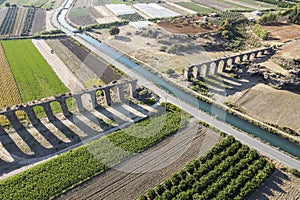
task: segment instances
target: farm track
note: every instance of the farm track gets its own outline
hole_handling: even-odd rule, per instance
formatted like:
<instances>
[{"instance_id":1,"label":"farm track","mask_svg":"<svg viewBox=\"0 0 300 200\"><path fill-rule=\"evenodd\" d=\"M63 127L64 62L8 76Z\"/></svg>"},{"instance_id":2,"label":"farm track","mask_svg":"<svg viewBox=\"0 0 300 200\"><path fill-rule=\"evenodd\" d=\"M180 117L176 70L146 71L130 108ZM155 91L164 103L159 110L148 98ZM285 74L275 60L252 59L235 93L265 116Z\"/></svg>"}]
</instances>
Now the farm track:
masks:
<instances>
[{"instance_id":1,"label":"farm track","mask_svg":"<svg viewBox=\"0 0 300 200\"><path fill-rule=\"evenodd\" d=\"M0 46L0 72L1 70L0 77L0 86L1 90L0 91L0 108L15 105L21 103L21 99L18 88L16 83L12 72L8 63L4 52L1 43Z\"/></svg>"},{"instance_id":2,"label":"farm track","mask_svg":"<svg viewBox=\"0 0 300 200\"><path fill-rule=\"evenodd\" d=\"M106 84L107 84L113 81L119 80L122 76L119 74L106 64L97 58L91 53L87 51L82 47L81 47L73 41L71 39L67 38L68 39L60 39L60 42L63 44L79 58L81 62L82 62L91 70Z\"/></svg>"},{"instance_id":3,"label":"farm track","mask_svg":"<svg viewBox=\"0 0 300 200\"><path fill-rule=\"evenodd\" d=\"M15 36L19 36L21 34L26 18L26 17L28 10L27 8L20 8L19 7L17 16L14 26L12 35L13 34Z\"/></svg>"},{"instance_id":4,"label":"farm track","mask_svg":"<svg viewBox=\"0 0 300 200\"><path fill-rule=\"evenodd\" d=\"M42 9L37 9L35 13L34 20L33 20L31 32L33 35L46 30L46 11Z\"/></svg>"},{"instance_id":5,"label":"farm track","mask_svg":"<svg viewBox=\"0 0 300 200\"><path fill-rule=\"evenodd\" d=\"M136 199L138 196L162 181L176 171L184 167L186 163L198 157L217 143L219 139L219 134L207 129L198 130L198 133L192 133L195 128L195 124L190 124L189 127L184 130L179 134L169 137L158 144L147 150L140 155L136 155L112 169L111 169L104 173L81 185L61 196L58 199L110 199ZM172 160L174 157L179 159Z\"/></svg>"}]
</instances>

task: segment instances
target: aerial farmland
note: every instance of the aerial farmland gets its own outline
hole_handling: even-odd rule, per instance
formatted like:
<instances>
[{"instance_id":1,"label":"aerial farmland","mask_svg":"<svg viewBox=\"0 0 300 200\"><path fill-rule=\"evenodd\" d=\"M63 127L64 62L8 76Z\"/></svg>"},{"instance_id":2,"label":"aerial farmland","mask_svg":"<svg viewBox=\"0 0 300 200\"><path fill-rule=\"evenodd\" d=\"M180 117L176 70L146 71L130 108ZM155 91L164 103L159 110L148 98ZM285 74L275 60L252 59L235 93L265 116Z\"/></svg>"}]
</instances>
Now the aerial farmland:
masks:
<instances>
[{"instance_id":1,"label":"aerial farmland","mask_svg":"<svg viewBox=\"0 0 300 200\"><path fill-rule=\"evenodd\" d=\"M6 0L0 1L0 199L137 199L141 200L168 199L299 199L300 167L300 95L300 62L299 45L300 35L299 0L163 0Z\"/></svg>"}]
</instances>

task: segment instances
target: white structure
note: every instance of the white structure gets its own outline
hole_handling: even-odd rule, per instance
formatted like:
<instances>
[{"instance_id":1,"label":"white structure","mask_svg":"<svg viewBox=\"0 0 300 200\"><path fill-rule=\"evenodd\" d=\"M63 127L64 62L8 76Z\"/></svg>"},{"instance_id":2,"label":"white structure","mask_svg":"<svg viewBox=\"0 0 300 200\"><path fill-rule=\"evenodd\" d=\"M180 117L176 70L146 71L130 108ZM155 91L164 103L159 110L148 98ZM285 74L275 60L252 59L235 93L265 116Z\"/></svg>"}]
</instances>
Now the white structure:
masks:
<instances>
[{"instance_id":1,"label":"white structure","mask_svg":"<svg viewBox=\"0 0 300 200\"><path fill-rule=\"evenodd\" d=\"M153 22L147 21L139 21L137 22L129 22L129 26L130 25L139 30L143 29L147 29L149 25L153 24Z\"/></svg>"},{"instance_id":2,"label":"white structure","mask_svg":"<svg viewBox=\"0 0 300 200\"><path fill-rule=\"evenodd\" d=\"M174 11L167 8L161 6L155 3L151 3L147 4L145 3L141 3L143 4L134 4L133 7L141 11L152 18L157 18L172 17L179 16L180 14Z\"/></svg>"},{"instance_id":3,"label":"white structure","mask_svg":"<svg viewBox=\"0 0 300 200\"><path fill-rule=\"evenodd\" d=\"M106 7L117 16L128 14L135 14L136 12L135 10L128 6L124 4L106 4L105 7Z\"/></svg>"}]
</instances>

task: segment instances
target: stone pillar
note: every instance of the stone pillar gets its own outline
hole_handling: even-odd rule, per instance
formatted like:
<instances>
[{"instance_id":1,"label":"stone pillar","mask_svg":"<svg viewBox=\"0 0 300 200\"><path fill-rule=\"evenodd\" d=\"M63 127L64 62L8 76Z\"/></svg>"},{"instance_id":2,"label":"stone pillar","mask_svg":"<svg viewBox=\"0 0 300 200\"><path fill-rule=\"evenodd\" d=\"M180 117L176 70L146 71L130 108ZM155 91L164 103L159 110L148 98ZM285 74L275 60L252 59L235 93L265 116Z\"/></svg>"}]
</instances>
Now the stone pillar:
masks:
<instances>
[{"instance_id":1,"label":"stone pillar","mask_svg":"<svg viewBox=\"0 0 300 200\"><path fill-rule=\"evenodd\" d=\"M254 54L254 59L257 58L258 58L258 51L253 52Z\"/></svg>"},{"instance_id":2,"label":"stone pillar","mask_svg":"<svg viewBox=\"0 0 300 200\"><path fill-rule=\"evenodd\" d=\"M232 59L232 65L236 64L236 58L239 56L234 56L230 58Z\"/></svg>"},{"instance_id":3,"label":"stone pillar","mask_svg":"<svg viewBox=\"0 0 300 200\"><path fill-rule=\"evenodd\" d=\"M193 67L193 69L192 75L194 75L190 78L195 79L197 80L199 76L199 71L198 73L199 69L198 66L197 66Z\"/></svg>"},{"instance_id":4,"label":"stone pillar","mask_svg":"<svg viewBox=\"0 0 300 200\"><path fill-rule=\"evenodd\" d=\"M22 125L20 121L15 113L15 111L8 111L4 113L3 113L7 118L12 126L17 130L22 128Z\"/></svg>"},{"instance_id":5,"label":"stone pillar","mask_svg":"<svg viewBox=\"0 0 300 200\"><path fill-rule=\"evenodd\" d=\"M210 69L210 63L206 63L203 65L206 65L205 77L207 77L209 75Z\"/></svg>"},{"instance_id":6,"label":"stone pillar","mask_svg":"<svg viewBox=\"0 0 300 200\"><path fill-rule=\"evenodd\" d=\"M99 107L98 106L96 96L96 89L88 92L90 93L89 94L91 98L91 102L93 106L93 108Z\"/></svg>"},{"instance_id":7,"label":"stone pillar","mask_svg":"<svg viewBox=\"0 0 300 200\"><path fill-rule=\"evenodd\" d=\"M36 125L40 123L40 121L36 115L34 111L32 106L27 106L21 109L24 111L25 111L30 120L33 125Z\"/></svg>"},{"instance_id":8,"label":"stone pillar","mask_svg":"<svg viewBox=\"0 0 300 200\"><path fill-rule=\"evenodd\" d=\"M55 99L60 103L61 108L64 115L66 117L70 116L70 113L68 107L66 103L66 98L59 98Z\"/></svg>"},{"instance_id":9,"label":"stone pillar","mask_svg":"<svg viewBox=\"0 0 300 200\"><path fill-rule=\"evenodd\" d=\"M82 93L78 94L73 96L76 101L77 105L78 111L81 112L85 111L82 101L81 97Z\"/></svg>"},{"instance_id":10,"label":"stone pillar","mask_svg":"<svg viewBox=\"0 0 300 200\"><path fill-rule=\"evenodd\" d=\"M125 99L124 94L124 84L118 84L117 86L116 84L117 90L118 98L122 103Z\"/></svg>"},{"instance_id":11,"label":"stone pillar","mask_svg":"<svg viewBox=\"0 0 300 200\"><path fill-rule=\"evenodd\" d=\"M248 53L246 54L247 58L247 61L250 61L251 57L251 54L253 53Z\"/></svg>"},{"instance_id":12,"label":"stone pillar","mask_svg":"<svg viewBox=\"0 0 300 200\"><path fill-rule=\"evenodd\" d=\"M214 74L218 74L218 69L220 62L221 61L217 60L215 62L214 60L215 69L214 70Z\"/></svg>"},{"instance_id":13,"label":"stone pillar","mask_svg":"<svg viewBox=\"0 0 300 200\"><path fill-rule=\"evenodd\" d=\"M131 97L135 98L137 96L135 95L137 84L137 80L133 80L132 82L131 80L130 87L130 93Z\"/></svg>"},{"instance_id":14,"label":"stone pillar","mask_svg":"<svg viewBox=\"0 0 300 200\"><path fill-rule=\"evenodd\" d=\"M48 119L50 122L55 121L55 117L52 111L50 104L50 102L46 102L40 105L44 108L44 109Z\"/></svg>"},{"instance_id":15,"label":"stone pillar","mask_svg":"<svg viewBox=\"0 0 300 200\"><path fill-rule=\"evenodd\" d=\"M227 65L228 59L228 58L224 59L223 58L224 64L222 70L222 72L224 72L228 64Z\"/></svg>"},{"instance_id":16,"label":"stone pillar","mask_svg":"<svg viewBox=\"0 0 300 200\"><path fill-rule=\"evenodd\" d=\"M112 88L108 87L107 87L103 88L103 89L105 96L105 103L107 106L111 106L111 100L110 89Z\"/></svg>"}]
</instances>

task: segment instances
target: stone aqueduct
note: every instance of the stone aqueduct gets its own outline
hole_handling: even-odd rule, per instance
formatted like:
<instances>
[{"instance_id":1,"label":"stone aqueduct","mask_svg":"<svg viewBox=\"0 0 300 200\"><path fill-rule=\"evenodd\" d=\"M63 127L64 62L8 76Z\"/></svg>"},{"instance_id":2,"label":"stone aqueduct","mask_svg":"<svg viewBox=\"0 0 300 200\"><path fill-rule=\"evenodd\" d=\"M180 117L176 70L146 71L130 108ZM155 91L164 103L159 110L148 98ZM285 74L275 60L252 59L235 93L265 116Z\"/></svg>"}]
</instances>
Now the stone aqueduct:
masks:
<instances>
[{"instance_id":1,"label":"stone aqueduct","mask_svg":"<svg viewBox=\"0 0 300 200\"><path fill-rule=\"evenodd\" d=\"M220 58L221 59L211 60L200 64L194 65L192 65L188 67L184 70L184 76L187 80L191 80L193 79L197 80L199 79L201 75L205 77L212 74L217 74L220 67L221 69L222 67L222 72L224 72L227 66L231 65L236 64L239 62L247 61L251 60L252 55L254 59L259 57L260 56L269 54L273 52L274 51L272 47L267 47L248 52L242 53L228 57Z\"/></svg>"},{"instance_id":2,"label":"stone aqueduct","mask_svg":"<svg viewBox=\"0 0 300 200\"><path fill-rule=\"evenodd\" d=\"M76 101L77 107L80 112L85 110L82 99L82 95L89 95L91 99L91 103L94 109L95 108L100 105L97 102L97 91L103 91L104 97L105 105L110 106L112 102L111 93L112 88L117 88L117 97L122 103L125 99L124 87L129 85L129 92L131 97L135 97L135 93L137 84L137 80L128 80L123 82L114 84L106 85L102 87L93 88L76 94L70 94L70 93L43 99L38 101L34 101L14 106L13 107L0 110L0 116L3 115L7 118L10 123L16 130L22 128L22 125L16 113L18 111L24 111L27 115L30 121L34 126L40 123L39 119L34 111L34 107L39 106L43 108L50 123L56 119L50 104L53 102L58 102L65 117L71 116L71 112L68 107L66 101L67 99L72 98ZM2 128L0 125L0 129Z\"/></svg>"}]
</instances>

